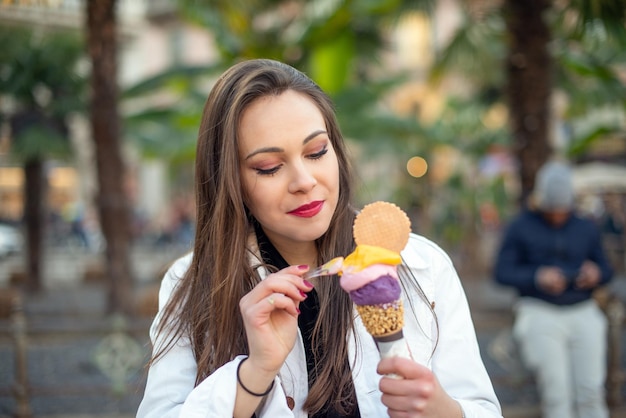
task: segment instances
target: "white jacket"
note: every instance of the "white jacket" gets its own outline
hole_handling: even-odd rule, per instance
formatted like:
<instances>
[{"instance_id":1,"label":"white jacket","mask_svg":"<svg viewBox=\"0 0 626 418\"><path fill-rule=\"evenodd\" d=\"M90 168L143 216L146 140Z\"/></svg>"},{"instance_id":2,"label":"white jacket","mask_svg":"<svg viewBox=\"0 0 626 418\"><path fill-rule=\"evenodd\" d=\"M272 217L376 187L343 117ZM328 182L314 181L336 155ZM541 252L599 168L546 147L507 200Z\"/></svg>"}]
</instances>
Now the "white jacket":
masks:
<instances>
[{"instance_id":1,"label":"white jacket","mask_svg":"<svg viewBox=\"0 0 626 418\"><path fill-rule=\"evenodd\" d=\"M417 293L403 294L405 309L405 323L403 332L415 361L427 366L433 371L446 392L460 403L467 418L501 418L501 409L482 361L464 290L449 258L438 246L423 237L412 234L402 256L428 298L434 305L439 329L429 308ZM237 386L236 367L243 357L239 357L221 367L194 388L196 364L187 340L179 342L163 357L150 368L145 393L136 418L185 418L232 417ZM304 418L308 415L301 409L308 392L306 361L301 334L298 338L258 416L260 418ZM357 316L356 325L356 343L350 338L349 359L357 359L351 365L361 418L379 418L388 416L378 388L380 377L375 371L380 358L376 345ZM176 261L166 274L162 282L159 297L159 310L162 310L177 282L191 264L190 254ZM159 313L151 328L150 334L154 347L160 342L155 333ZM296 406L293 411L288 408L286 396L293 397Z\"/></svg>"}]
</instances>

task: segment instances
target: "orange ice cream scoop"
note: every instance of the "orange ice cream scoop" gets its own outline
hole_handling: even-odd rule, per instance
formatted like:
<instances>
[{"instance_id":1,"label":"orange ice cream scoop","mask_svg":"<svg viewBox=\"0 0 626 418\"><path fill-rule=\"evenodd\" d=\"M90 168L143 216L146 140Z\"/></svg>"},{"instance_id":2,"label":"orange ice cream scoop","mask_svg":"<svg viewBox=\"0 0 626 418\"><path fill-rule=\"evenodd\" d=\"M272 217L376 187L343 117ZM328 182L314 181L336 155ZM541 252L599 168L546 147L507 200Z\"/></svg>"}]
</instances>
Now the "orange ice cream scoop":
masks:
<instances>
[{"instance_id":1,"label":"orange ice cream scoop","mask_svg":"<svg viewBox=\"0 0 626 418\"><path fill-rule=\"evenodd\" d=\"M358 245L354 251L344 259L343 269L348 271L357 272L362 270L369 266L376 264L397 265L401 264L402 260L400 254L394 251L381 247L369 245Z\"/></svg>"}]
</instances>

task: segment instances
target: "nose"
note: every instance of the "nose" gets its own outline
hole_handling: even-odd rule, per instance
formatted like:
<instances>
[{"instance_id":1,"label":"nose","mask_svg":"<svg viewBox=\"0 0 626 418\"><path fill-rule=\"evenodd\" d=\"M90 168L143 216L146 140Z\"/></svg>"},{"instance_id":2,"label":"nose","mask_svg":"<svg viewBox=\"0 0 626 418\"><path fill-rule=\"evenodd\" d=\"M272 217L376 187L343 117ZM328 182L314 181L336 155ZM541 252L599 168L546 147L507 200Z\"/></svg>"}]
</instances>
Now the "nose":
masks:
<instances>
[{"instance_id":1,"label":"nose","mask_svg":"<svg viewBox=\"0 0 626 418\"><path fill-rule=\"evenodd\" d=\"M313 189L317 183L317 179L312 169L308 167L305 163L300 163L293 166L291 174L291 178L288 189L289 193L300 193L298 192L306 193Z\"/></svg>"}]
</instances>

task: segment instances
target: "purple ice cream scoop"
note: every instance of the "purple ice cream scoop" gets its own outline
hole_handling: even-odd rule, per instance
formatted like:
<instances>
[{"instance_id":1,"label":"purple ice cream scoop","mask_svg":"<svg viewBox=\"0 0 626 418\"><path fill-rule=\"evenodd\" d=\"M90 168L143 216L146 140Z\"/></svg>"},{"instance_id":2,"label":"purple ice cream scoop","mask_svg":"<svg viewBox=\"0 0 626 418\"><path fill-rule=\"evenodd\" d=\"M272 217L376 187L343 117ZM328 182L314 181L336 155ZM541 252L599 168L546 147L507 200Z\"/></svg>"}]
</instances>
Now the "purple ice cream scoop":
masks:
<instances>
[{"instance_id":1,"label":"purple ice cream scoop","mask_svg":"<svg viewBox=\"0 0 626 418\"><path fill-rule=\"evenodd\" d=\"M401 290L400 285L397 279L388 275L384 275L362 287L362 288L352 291L349 294L353 302L359 305L374 305L393 302L399 299L401 294Z\"/></svg>"}]
</instances>

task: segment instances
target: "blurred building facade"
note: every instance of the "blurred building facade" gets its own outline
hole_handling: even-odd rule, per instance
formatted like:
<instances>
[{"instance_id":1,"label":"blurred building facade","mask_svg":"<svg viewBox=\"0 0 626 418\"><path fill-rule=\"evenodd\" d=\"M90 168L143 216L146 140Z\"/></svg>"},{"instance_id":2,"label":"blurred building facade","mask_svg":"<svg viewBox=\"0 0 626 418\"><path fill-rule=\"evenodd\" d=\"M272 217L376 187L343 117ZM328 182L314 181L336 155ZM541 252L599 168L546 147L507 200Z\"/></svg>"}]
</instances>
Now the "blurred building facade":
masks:
<instances>
[{"instance_id":1,"label":"blurred building facade","mask_svg":"<svg viewBox=\"0 0 626 418\"><path fill-rule=\"evenodd\" d=\"M175 15L176 7L175 0L119 0L117 13L119 38L118 78L121 89L166 70L174 64L195 65L209 64L215 60L216 54L211 37L207 32L183 23ZM92 211L97 188L93 149L87 115L74 116L70 122L70 139L75 157L71 163L48 161L49 204L50 210L58 213L67 212L68 208L79 208L83 211ZM69 30L84 32L86 0L0 0L0 24L30 27L40 31ZM158 160L145 161L131 145L125 145L124 152L129 175L128 184L129 196L137 210L147 218L169 217L161 213L170 203L170 190L166 165ZM21 166L10 158L10 133L5 129L0 132L0 220L19 221L23 208L22 189L24 180Z\"/></svg>"}]
</instances>

